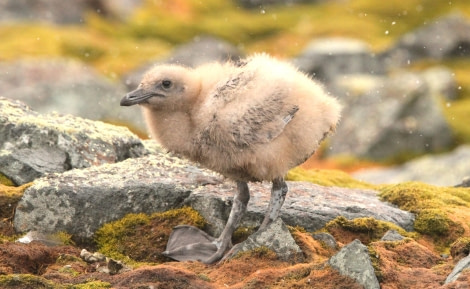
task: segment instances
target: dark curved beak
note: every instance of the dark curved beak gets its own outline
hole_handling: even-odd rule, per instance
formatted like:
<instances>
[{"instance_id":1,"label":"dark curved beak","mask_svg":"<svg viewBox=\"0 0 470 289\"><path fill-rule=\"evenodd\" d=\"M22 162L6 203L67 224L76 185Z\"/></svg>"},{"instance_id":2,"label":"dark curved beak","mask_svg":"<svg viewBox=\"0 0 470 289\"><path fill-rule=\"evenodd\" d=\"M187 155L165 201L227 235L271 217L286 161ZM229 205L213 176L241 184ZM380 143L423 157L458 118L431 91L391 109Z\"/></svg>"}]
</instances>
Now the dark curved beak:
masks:
<instances>
[{"instance_id":1,"label":"dark curved beak","mask_svg":"<svg viewBox=\"0 0 470 289\"><path fill-rule=\"evenodd\" d=\"M127 93L125 97L121 99L120 104L122 106L130 106L144 102L151 97L155 95L154 94L144 90L144 89L139 88L135 90L128 93Z\"/></svg>"}]
</instances>

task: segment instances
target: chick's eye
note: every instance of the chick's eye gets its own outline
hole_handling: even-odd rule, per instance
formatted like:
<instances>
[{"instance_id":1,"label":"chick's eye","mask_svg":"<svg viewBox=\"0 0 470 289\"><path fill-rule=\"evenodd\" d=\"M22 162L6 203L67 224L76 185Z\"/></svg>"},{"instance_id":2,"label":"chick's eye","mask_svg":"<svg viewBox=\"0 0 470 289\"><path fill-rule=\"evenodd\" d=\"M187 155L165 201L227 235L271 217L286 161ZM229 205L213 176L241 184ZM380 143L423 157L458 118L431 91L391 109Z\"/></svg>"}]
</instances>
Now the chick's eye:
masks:
<instances>
[{"instance_id":1,"label":"chick's eye","mask_svg":"<svg viewBox=\"0 0 470 289\"><path fill-rule=\"evenodd\" d=\"M170 88L172 86L172 82L169 80L163 80L162 83L162 87L166 89Z\"/></svg>"}]
</instances>

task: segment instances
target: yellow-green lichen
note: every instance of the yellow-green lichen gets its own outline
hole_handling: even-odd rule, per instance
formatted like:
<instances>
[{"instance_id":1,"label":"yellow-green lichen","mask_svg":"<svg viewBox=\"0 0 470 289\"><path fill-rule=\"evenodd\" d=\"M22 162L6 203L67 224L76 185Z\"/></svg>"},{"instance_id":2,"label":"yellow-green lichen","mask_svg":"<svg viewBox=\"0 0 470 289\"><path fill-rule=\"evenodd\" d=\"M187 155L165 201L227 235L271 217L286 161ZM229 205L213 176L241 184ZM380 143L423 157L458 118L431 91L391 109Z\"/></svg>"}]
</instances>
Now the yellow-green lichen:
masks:
<instances>
[{"instance_id":1,"label":"yellow-green lichen","mask_svg":"<svg viewBox=\"0 0 470 289\"><path fill-rule=\"evenodd\" d=\"M364 235L366 239L365 241L366 243L379 240L388 230L395 230L403 236L408 237L415 237L415 234L406 231L400 227L390 222L383 221L375 219L371 217L359 218L349 220L342 216L339 216L326 224L325 229L335 235L335 232L342 231L346 231L360 235Z\"/></svg>"},{"instance_id":2,"label":"yellow-green lichen","mask_svg":"<svg viewBox=\"0 0 470 289\"><path fill-rule=\"evenodd\" d=\"M443 250L459 237L465 235L466 220L467 216L464 214L470 206L470 192L467 188L439 187L434 186L417 182L407 182L399 184L382 186L380 196L382 200L390 202L398 206L402 209L412 212L416 214L416 218L414 226L416 231L422 234L432 237L439 248ZM466 232L467 236L470 232Z\"/></svg>"},{"instance_id":3,"label":"yellow-green lichen","mask_svg":"<svg viewBox=\"0 0 470 289\"><path fill-rule=\"evenodd\" d=\"M137 265L136 261L139 262L161 262L169 260L160 253L164 251L170 234L174 226L183 224L195 226L202 229L207 224L197 211L187 207L179 209L171 210L161 213L155 213L151 215L141 214L130 214L119 220L106 224L95 233L95 240L98 246L98 250L106 256L132 264Z\"/></svg>"},{"instance_id":4,"label":"yellow-green lichen","mask_svg":"<svg viewBox=\"0 0 470 289\"><path fill-rule=\"evenodd\" d=\"M14 182L10 179L1 173L0 174L0 185L10 186L14 186Z\"/></svg>"},{"instance_id":5,"label":"yellow-green lichen","mask_svg":"<svg viewBox=\"0 0 470 289\"><path fill-rule=\"evenodd\" d=\"M470 207L470 190L465 188L443 187L439 187L417 182L406 182L398 184L382 186L380 196L382 200L390 202L398 206L402 209L415 213L419 213L422 209L441 208L445 206L461 206Z\"/></svg>"},{"instance_id":6,"label":"yellow-green lichen","mask_svg":"<svg viewBox=\"0 0 470 289\"><path fill-rule=\"evenodd\" d=\"M462 258L468 256L470 252L470 238L468 237L461 237L451 244L450 249L450 253L453 258L456 259L460 257Z\"/></svg>"},{"instance_id":7,"label":"yellow-green lichen","mask_svg":"<svg viewBox=\"0 0 470 289\"><path fill-rule=\"evenodd\" d=\"M363 182L357 180L353 178L348 174L344 172L336 170L306 170L298 167L289 171L286 177L287 180L294 181L306 181L314 183L319 185L326 186L333 186L349 188L374 188L374 186L370 184Z\"/></svg>"},{"instance_id":8,"label":"yellow-green lichen","mask_svg":"<svg viewBox=\"0 0 470 289\"><path fill-rule=\"evenodd\" d=\"M15 208L17 204L23 195L24 191L33 183L29 183L23 185L19 187L9 186L8 185L0 184L0 218L8 218L6 219L12 218Z\"/></svg>"},{"instance_id":9,"label":"yellow-green lichen","mask_svg":"<svg viewBox=\"0 0 470 289\"><path fill-rule=\"evenodd\" d=\"M65 245L75 245L75 244L72 239L72 235L66 232L62 231L56 233L52 236L56 239L62 244Z\"/></svg>"},{"instance_id":10,"label":"yellow-green lichen","mask_svg":"<svg viewBox=\"0 0 470 289\"><path fill-rule=\"evenodd\" d=\"M381 269L382 263L380 257L380 256L373 246L368 246L368 252L371 262L372 265L374 269L375 274L379 282L383 279L383 273Z\"/></svg>"},{"instance_id":11,"label":"yellow-green lichen","mask_svg":"<svg viewBox=\"0 0 470 289\"><path fill-rule=\"evenodd\" d=\"M12 274L8 275L0 275L0 287L5 289L12 288L37 288L52 289L63 288L63 287L52 282L42 277L29 274Z\"/></svg>"},{"instance_id":12,"label":"yellow-green lichen","mask_svg":"<svg viewBox=\"0 0 470 289\"><path fill-rule=\"evenodd\" d=\"M275 260L277 259L277 254L272 250L265 246L261 246L259 247L253 249L253 250L239 252L233 257L237 259L242 258L261 258Z\"/></svg>"},{"instance_id":13,"label":"yellow-green lichen","mask_svg":"<svg viewBox=\"0 0 470 289\"><path fill-rule=\"evenodd\" d=\"M450 219L444 211L437 209L424 209L419 212L416 218L414 225L415 230L420 233L435 237L439 239L450 236L455 237L461 236L464 232L462 225L455 222Z\"/></svg>"},{"instance_id":14,"label":"yellow-green lichen","mask_svg":"<svg viewBox=\"0 0 470 289\"><path fill-rule=\"evenodd\" d=\"M101 281L92 281L82 284L78 284L70 286L72 287L67 287L67 289L98 289L111 288L112 286L110 283Z\"/></svg>"}]
</instances>

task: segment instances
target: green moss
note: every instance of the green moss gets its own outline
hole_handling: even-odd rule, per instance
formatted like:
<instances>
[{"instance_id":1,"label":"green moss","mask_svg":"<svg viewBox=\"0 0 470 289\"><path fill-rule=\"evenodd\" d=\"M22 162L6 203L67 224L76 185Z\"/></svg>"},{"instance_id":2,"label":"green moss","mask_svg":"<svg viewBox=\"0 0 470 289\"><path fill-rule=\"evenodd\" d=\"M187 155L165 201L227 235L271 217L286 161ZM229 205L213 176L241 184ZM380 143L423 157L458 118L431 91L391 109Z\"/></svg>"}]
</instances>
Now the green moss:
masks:
<instances>
[{"instance_id":1,"label":"green moss","mask_svg":"<svg viewBox=\"0 0 470 289\"><path fill-rule=\"evenodd\" d=\"M417 232L428 235L438 238L449 236L451 230L458 235L462 235L464 232L462 225L456 223L449 218L442 210L438 209L423 209L417 216L415 222L414 227Z\"/></svg>"},{"instance_id":2,"label":"green moss","mask_svg":"<svg viewBox=\"0 0 470 289\"><path fill-rule=\"evenodd\" d=\"M381 269L381 263L380 256L373 246L368 246L368 251L371 262L374 269L375 274L379 282L381 282L383 278L383 273Z\"/></svg>"},{"instance_id":3,"label":"green moss","mask_svg":"<svg viewBox=\"0 0 470 289\"><path fill-rule=\"evenodd\" d=\"M14 186L14 184L12 180L11 180L7 177L1 173L0 174L0 185L10 186Z\"/></svg>"},{"instance_id":4,"label":"green moss","mask_svg":"<svg viewBox=\"0 0 470 289\"><path fill-rule=\"evenodd\" d=\"M423 209L441 208L445 206L462 206L469 207L470 203L470 190L465 188L439 187L417 182L406 182L398 184L381 186L379 195L383 201L387 201L396 205L403 209L414 213L418 213Z\"/></svg>"},{"instance_id":5,"label":"green moss","mask_svg":"<svg viewBox=\"0 0 470 289\"><path fill-rule=\"evenodd\" d=\"M72 235L62 231L54 234L53 237L59 240L61 244L68 245L75 245L75 244L72 239Z\"/></svg>"},{"instance_id":6,"label":"green moss","mask_svg":"<svg viewBox=\"0 0 470 289\"><path fill-rule=\"evenodd\" d=\"M338 229L348 231L353 233L364 234L368 237L368 241L376 241L380 239L388 230L395 230L403 236L408 237L415 237L415 234L406 231L400 227L390 222L382 221L372 218L373 217L359 218L349 220L342 216L340 216L327 223L325 227L326 230L332 232Z\"/></svg>"},{"instance_id":7,"label":"green moss","mask_svg":"<svg viewBox=\"0 0 470 289\"><path fill-rule=\"evenodd\" d=\"M470 251L470 238L468 237L461 237L451 244L450 252L452 257L455 259L459 257L465 257L469 255Z\"/></svg>"},{"instance_id":8,"label":"green moss","mask_svg":"<svg viewBox=\"0 0 470 289\"><path fill-rule=\"evenodd\" d=\"M286 177L287 180L292 181L306 181L318 184L324 186L333 186L351 188L374 188L374 186L370 184L363 182L357 180L353 178L348 174L344 172L336 170L306 170L298 167L289 171Z\"/></svg>"},{"instance_id":9,"label":"green moss","mask_svg":"<svg viewBox=\"0 0 470 289\"><path fill-rule=\"evenodd\" d=\"M265 259L276 260L277 258L277 254L272 250L265 246L261 246L249 251L245 251L237 253L237 254L233 257L238 259L241 258L254 258L261 259L261 258Z\"/></svg>"},{"instance_id":10,"label":"green moss","mask_svg":"<svg viewBox=\"0 0 470 289\"><path fill-rule=\"evenodd\" d=\"M131 264L137 265L137 262L163 262L169 260L160 253L164 251L170 234L174 226L184 224L195 226L199 228L204 228L206 222L198 212L190 208L186 207L180 209L170 210L166 212L149 215L143 214L130 214L119 220L106 224L95 233L95 240L100 252L109 257Z\"/></svg>"},{"instance_id":11,"label":"green moss","mask_svg":"<svg viewBox=\"0 0 470 289\"><path fill-rule=\"evenodd\" d=\"M199 279L200 279L207 282L211 282L211 281L210 277L205 274L201 273L197 275Z\"/></svg>"},{"instance_id":12,"label":"green moss","mask_svg":"<svg viewBox=\"0 0 470 289\"><path fill-rule=\"evenodd\" d=\"M399 184L382 186L380 195L382 200L390 202L398 206L402 209L412 212L416 214L416 218L414 226L416 231L422 234L427 235L433 238L440 249L443 250L459 237L465 233L464 227L458 217L453 215L453 209L462 209L466 210L470 205L470 190L465 188L439 187L416 182L410 182Z\"/></svg>"},{"instance_id":13,"label":"green moss","mask_svg":"<svg viewBox=\"0 0 470 289\"><path fill-rule=\"evenodd\" d=\"M132 234L136 227L150 223L150 217L142 213L140 214L130 214L117 221L106 224L96 232L95 237L96 242L98 245L99 251L105 255L115 259L129 261L129 258L123 254L126 250L123 239Z\"/></svg>"},{"instance_id":14,"label":"green moss","mask_svg":"<svg viewBox=\"0 0 470 289\"><path fill-rule=\"evenodd\" d=\"M52 289L63 288L62 286L54 284L54 283L42 277L28 274L12 274L10 275L3 275L5 276L0 275L0 287L5 289L12 288L43 288Z\"/></svg>"},{"instance_id":15,"label":"green moss","mask_svg":"<svg viewBox=\"0 0 470 289\"><path fill-rule=\"evenodd\" d=\"M68 275L72 277L76 277L76 276L80 275L80 273L72 268L73 267L68 266L64 266L58 270L58 272L67 274Z\"/></svg>"},{"instance_id":16,"label":"green moss","mask_svg":"<svg viewBox=\"0 0 470 289\"><path fill-rule=\"evenodd\" d=\"M24 193L24 191L33 183L29 183L23 185L19 187L10 186L2 184L0 184L0 218L5 218L9 219L13 217L14 210L17 204L20 200Z\"/></svg>"},{"instance_id":17,"label":"green moss","mask_svg":"<svg viewBox=\"0 0 470 289\"><path fill-rule=\"evenodd\" d=\"M234 232L232 235L232 243L235 244L245 241L247 238L255 232L256 232L256 227L238 227Z\"/></svg>"},{"instance_id":18,"label":"green moss","mask_svg":"<svg viewBox=\"0 0 470 289\"><path fill-rule=\"evenodd\" d=\"M86 282L88 283L74 285L70 287L67 288L69 289L97 289L110 288L112 287L110 283L106 282L98 281L89 281L91 282Z\"/></svg>"}]
</instances>

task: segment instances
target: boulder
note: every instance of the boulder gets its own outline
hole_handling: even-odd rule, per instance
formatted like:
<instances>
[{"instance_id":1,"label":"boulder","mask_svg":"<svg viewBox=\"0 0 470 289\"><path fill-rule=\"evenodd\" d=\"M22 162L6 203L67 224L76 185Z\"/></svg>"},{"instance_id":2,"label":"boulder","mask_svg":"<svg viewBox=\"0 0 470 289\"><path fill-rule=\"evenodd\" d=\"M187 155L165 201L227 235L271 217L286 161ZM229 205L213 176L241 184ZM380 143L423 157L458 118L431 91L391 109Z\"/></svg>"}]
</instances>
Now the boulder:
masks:
<instances>
[{"instance_id":1,"label":"boulder","mask_svg":"<svg viewBox=\"0 0 470 289\"><path fill-rule=\"evenodd\" d=\"M65 231L79 238L90 238L99 227L108 222L119 219L129 213L148 213L165 211L184 206L190 206L197 210L210 223L208 231L216 237L221 231L229 214L236 184L222 181L221 177L211 172L199 168L193 164L163 152L148 156L129 159L118 163L73 170L58 174L50 174L34 181L33 185L26 190L16 210L14 222L15 227L20 233L32 230L48 233ZM340 215L350 219L360 217L371 217L392 222L408 230L413 229L414 215L378 200L376 191L371 190L324 187L304 182L288 182L290 190L280 215L286 223L293 226L298 225L312 232L321 228L329 221ZM242 226L256 227L260 224L266 211L270 194L270 183L250 183L251 199L245 216L242 220Z\"/></svg>"},{"instance_id":2,"label":"boulder","mask_svg":"<svg viewBox=\"0 0 470 289\"><path fill-rule=\"evenodd\" d=\"M453 186L458 185L465 186L463 180L470 175L470 164L468 160L470 159L470 145L463 145L451 152L439 155L434 155L424 156L410 161L402 165L386 168L378 168L362 170L352 174L356 178L368 182L377 184L388 183L397 183L409 181L418 181L439 186Z\"/></svg>"},{"instance_id":3,"label":"boulder","mask_svg":"<svg viewBox=\"0 0 470 289\"><path fill-rule=\"evenodd\" d=\"M145 129L144 122L138 107L129 108L125 109L119 106L120 99L125 95L126 91L125 87L119 83L115 83L101 75L91 67L77 61L66 59L27 59L0 63L0 90L2 95L25 102L33 109L41 113L47 113L56 112L73 115L93 120L104 120L119 123L127 123L139 128Z\"/></svg>"},{"instance_id":4,"label":"boulder","mask_svg":"<svg viewBox=\"0 0 470 289\"><path fill-rule=\"evenodd\" d=\"M377 160L388 160L401 155L416 155L443 151L452 147L454 139L452 132L443 115L441 105L442 99L440 93L431 86L421 74L405 72L390 77L368 76L351 76L335 83L344 103L343 119L330 143L331 149L326 152L331 155L344 154L351 154L359 157Z\"/></svg>"},{"instance_id":5,"label":"boulder","mask_svg":"<svg viewBox=\"0 0 470 289\"><path fill-rule=\"evenodd\" d=\"M380 240L381 241L399 241L404 239L405 238L401 235L395 230L388 230Z\"/></svg>"},{"instance_id":6,"label":"boulder","mask_svg":"<svg viewBox=\"0 0 470 289\"><path fill-rule=\"evenodd\" d=\"M234 246L230 252L231 257L239 253L255 250L265 247L275 252L279 259L287 261L295 261L299 262L304 260L302 251L293 238L284 222L279 218L278 218L265 228L256 232L248 237L246 240Z\"/></svg>"},{"instance_id":7,"label":"boulder","mask_svg":"<svg viewBox=\"0 0 470 289\"><path fill-rule=\"evenodd\" d=\"M139 158L130 159L117 163L72 170L62 173L50 174L34 181L33 185L26 190L16 209L14 220L15 229L19 232L25 232L33 230L45 233L51 233L63 231L73 235L76 240L89 240L97 229L106 223L119 219L130 213L147 213L160 212L179 207L195 187L199 185L201 180L208 178L218 178L213 173L199 169L188 163L166 153L160 153Z\"/></svg>"},{"instance_id":8,"label":"boulder","mask_svg":"<svg viewBox=\"0 0 470 289\"><path fill-rule=\"evenodd\" d=\"M326 38L312 41L298 57L292 60L293 64L303 71L322 82L328 83L332 81L336 78L342 75L355 74L384 74L384 69L380 62L370 50L367 44L359 40L346 38Z\"/></svg>"},{"instance_id":9,"label":"boulder","mask_svg":"<svg viewBox=\"0 0 470 289\"><path fill-rule=\"evenodd\" d=\"M336 240L331 234L322 232L320 233L311 234L314 239L319 241L326 245L328 248L335 249L335 250L338 249L338 244Z\"/></svg>"},{"instance_id":10,"label":"boulder","mask_svg":"<svg viewBox=\"0 0 470 289\"><path fill-rule=\"evenodd\" d=\"M244 54L235 46L227 42L217 38L206 36L197 36L190 42L176 47L171 55L165 59L146 65L129 74L124 77L124 82L128 89L129 90L134 90L140 82L144 73L151 67L156 64L168 63L179 64L191 67L195 67L208 62L218 61L223 62L230 60L235 61L239 60Z\"/></svg>"},{"instance_id":11,"label":"boulder","mask_svg":"<svg viewBox=\"0 0 470 289\"><path fill-rule=\"evenodd\" d=\"M55 114L40 114L32 110L23 103L0 97L0 173L10 178L18 185L30 182L46 173L61 172L75 168L83 168L99 164L119 162L130 157L142 156L147 152L140 140L126 128L111 125L96 121L92 121L68 115Z\"/></svg>"},{"instance_id":12,"label":"boulder","mask_svg":"<svg viewBox=\"0 0 470 289\"><path fill-rule=\"evenodd\" d=\"M470 22L467 18L460 14L453 14L437 19L413 31L402 36L394 46L380 54L380 58L383 59L384 65L390 68L400 66L409 65L421 59L429 58L437 60L454 57L466 57L470 56Z\"/></svg>"},{"instance_id":13,"label":"boulder","mask_svg":"<svg viewBox=\"0 0 470 289\"><path fill-rule=\"evenodd\" d=\"M357 239L352 242L341 249L337 254L330 258L329 263L332 267L340 272L340 274L348 276L354 279L366 289L381 289L378 281L369 255L368 248Z\"/></svg>"}]
</instances>

